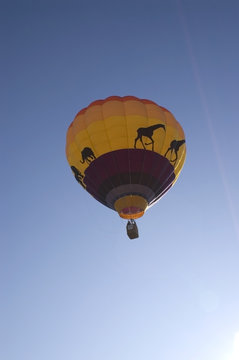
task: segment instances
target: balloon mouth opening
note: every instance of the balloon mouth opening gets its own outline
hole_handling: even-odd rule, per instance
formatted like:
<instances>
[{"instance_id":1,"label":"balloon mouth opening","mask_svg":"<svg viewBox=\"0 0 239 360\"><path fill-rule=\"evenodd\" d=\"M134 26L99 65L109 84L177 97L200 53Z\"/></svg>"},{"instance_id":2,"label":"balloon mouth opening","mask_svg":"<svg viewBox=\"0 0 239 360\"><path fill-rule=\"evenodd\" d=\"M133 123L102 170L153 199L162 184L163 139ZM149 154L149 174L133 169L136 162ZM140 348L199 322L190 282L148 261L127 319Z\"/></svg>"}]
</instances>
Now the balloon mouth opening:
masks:
<instances>
[{"instance_id":1,"label":"balloon mouth opening","mask_svg":"<svg viewBox=\"0 0 239 360\"><path fill-rule=\"evenodd\" d=\"M148 205L147 201L142 197L137 195L129 195L121 198L117 200L116 201L114 205L115 209L118 213L121 218L128 219L136 219L144 215L144 213Z\"/></svg>"},{"instance_id":2,"label":"balloon mouth opening","mask_svg":"<svg viewBox=\"0 0 239 360\"><path fill-rule=\"evenodd\" d=\"M144 214L144 210L136 207L128 207L123 209L122 210L120 214L119 212L119 216L122 218L127 219L136 219L143 216Z\"/></svg>"}]
</instances>

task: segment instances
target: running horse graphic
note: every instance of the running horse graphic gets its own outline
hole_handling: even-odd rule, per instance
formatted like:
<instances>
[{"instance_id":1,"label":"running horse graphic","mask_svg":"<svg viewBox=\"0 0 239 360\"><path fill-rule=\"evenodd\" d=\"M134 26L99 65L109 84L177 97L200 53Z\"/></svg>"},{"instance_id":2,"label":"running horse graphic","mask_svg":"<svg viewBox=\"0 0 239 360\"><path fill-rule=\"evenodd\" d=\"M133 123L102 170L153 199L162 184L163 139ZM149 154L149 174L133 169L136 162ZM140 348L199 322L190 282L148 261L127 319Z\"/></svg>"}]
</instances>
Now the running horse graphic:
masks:
<instances>
[{"instance_id":1,"label":"running horse graphic","mask_svg":"<svg viewBox=\"0 0 239 360\"><path fill-rule=\"evenodd\" d=\"M154 151L154 141L152 137L155 130L159 128L163 128L165 132L165 125L161 124L156 124L154 125L149 127L143 128L138 128L137 131L137 136L135 139L134 148L136 148L137 141L138 141L139 139L142 144L144 149L146 149L145 145L149 145L152 144L152 151ZM150 139L152 141L149 143L145 143L144 145L143 139L141 138L146 137Z\"/></svg>"}]
</instances>

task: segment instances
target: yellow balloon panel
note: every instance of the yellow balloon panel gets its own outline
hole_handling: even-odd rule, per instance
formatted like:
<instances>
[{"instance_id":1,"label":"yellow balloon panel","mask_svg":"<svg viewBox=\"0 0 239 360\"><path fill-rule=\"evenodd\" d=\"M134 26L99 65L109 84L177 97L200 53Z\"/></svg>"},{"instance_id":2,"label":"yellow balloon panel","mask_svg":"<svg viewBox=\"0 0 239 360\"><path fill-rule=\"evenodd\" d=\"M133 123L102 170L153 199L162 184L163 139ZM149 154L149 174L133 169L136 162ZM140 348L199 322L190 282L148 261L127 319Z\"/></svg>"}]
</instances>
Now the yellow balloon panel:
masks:
<instances>
[{"instance_id":1,"label":"yellow balloon panel","mask_svg":"<svg viewBox=\"0 0 239 360\"><path fill-rule=\"evenodd\" d=\"M122 116L116 115L118 116L114 116L106 117L104 120L105 127L108 131L109 130L112 128L118 127L123 127L124 130L127 123L126 118L123 114ZM123 126L121 125L124 124Z\"/></svg>"},{"instance_id":2,"label":"yellow balloon panel","mask_svg":"<svg viewBox=\"0 0 239 360\"><path fill-rule=\"evenodd\" d=\"M102 105L102 111L104 115L105 118L109 118L118 116L120 117L124 117L126 113L125 114L125 110L124 106L121 101L117 100L113 100L105 102Z\"/></svg>"},{"instance_id":3,"label":"yellow balloon panel","mask_svg":"<svg viewBox=\"0 0 239 360\"><path fill-rule=\"evenodd\" d=\"M98 105L95 106L87 108L89 109L85 112L85 114L84 118L85 118L84 122L86 127L89 127L90 124L100 121L102 121L104 118L102 110L102 107Z\"/></svg>"},{"instance_id":4,"label":"yellow balloon panel","mask_svg":"<svg viewBox=\"0 0 239 360\"><path fill-rule=\"evenodd\" d=\"M124 149L129 148L129 141L128 137L116 137L112 139L111 140L111 150L113 151L118 150L124 148Z\"/></svg>"},{"instance_id":5,"label":"yellow balloon panel","mask_svg":"<svg viewBox=\"0 0 239 360\"><path fill-rule=\"evenodd\" d=\"M146 104L148 103L144 104L146 109L147 115L150 119L151 118L158 120L162 120L166 121L166 113L163 108L155 104Z\"/></svg>"},{"instance_id":6,"label":"yellow balloon panel","mask_svg":"<svg viewBox=\"0 0 239 360\"><path fill-rule=\"evenodd\" d=\"M137 100L128 100L130 101L123 102L124 110L125 110L125 114L129 115L133 115L134 116L137 114L141 115L145 117L147 117L148 116L146 108L143 103L142 103Z\"/></svg>"}]
</instances>

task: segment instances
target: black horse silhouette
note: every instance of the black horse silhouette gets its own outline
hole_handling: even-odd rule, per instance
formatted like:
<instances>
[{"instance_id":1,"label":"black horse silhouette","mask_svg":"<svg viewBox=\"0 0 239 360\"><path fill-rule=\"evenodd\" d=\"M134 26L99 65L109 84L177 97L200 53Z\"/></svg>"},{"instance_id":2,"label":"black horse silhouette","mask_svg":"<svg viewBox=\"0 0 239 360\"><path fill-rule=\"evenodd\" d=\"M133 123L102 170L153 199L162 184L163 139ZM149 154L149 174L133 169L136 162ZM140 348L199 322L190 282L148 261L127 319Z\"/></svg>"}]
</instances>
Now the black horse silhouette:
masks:
<instances>
[{"instance_id":1,"label":"black horse silhouette","mask_svg":"<svg viewBox=\"0 0 239 360\"><path fill-rule=\"evenodd\" d=\"M88 164L89 164L95 159L97 158L95 157L94 153L91 148L87 147L85 147L81 152L82 158L81 162L82 164L86 162Z\"/></svg>"},{"instance_id":2,"label":"black horse silhouette","mask_svg":"<svg viewBox=\"0 0 239 360\"><path fill-rule=\"evenodd\" d=\"M170 162L174 163L175 164L178 158L178 151L182 144L183 145L185 143L185 139L181 140L173 140L170 144L170 146L166 152L164 156L166 157L168 152L171 151L170 158ZM171 160L171 157L174 150L175 155L175 159L173 160Z\"/></svg>"},{"instance_id":3,"label":"black horse silhouette","mask_svg":"<svg viewBox=\"0 0 239 360\"><path fill-rule=\"evenodd\" d=\"M165 125L161 124L157 124L152 126L144 128L138 128L137 131L137 136L135 139L134 148L136 148L136 144L138 140L140 140L142 144L144 149L146 149L145 146L145 145L149 145L152 144L152 152L154 149L154 141L152 137L155 130L159 128L163 128L165 132ZM144 143L142 139L142 137L146 137L150 139L152 141L149 143Z\"/></svg>"},{"instance_id":4,"label":"black horse silhouette","mask_svg":"<svg viewBox=\"0 0 239 360\"><path fill-rule=\"evenodd\" d=\"M86 187L83 181L84 177L84 176L75 166L71 166L71 168L74 174L75 178L79 184L80 183L84 188Z\"/></svg>"}]
</instances>

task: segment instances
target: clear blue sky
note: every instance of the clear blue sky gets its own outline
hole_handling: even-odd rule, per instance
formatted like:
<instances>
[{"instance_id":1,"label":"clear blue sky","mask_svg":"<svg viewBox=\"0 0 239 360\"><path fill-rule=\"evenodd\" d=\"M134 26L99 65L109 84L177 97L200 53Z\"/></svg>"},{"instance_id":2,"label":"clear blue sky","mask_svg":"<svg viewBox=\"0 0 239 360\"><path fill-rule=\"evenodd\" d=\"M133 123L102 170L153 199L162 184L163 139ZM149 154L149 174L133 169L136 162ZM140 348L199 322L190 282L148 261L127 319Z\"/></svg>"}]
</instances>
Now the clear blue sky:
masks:
<instances>
[{"instance_id":1,"label":"clear blue sky","mask_svg":"<svg viewBox=\"0 0 239 360\"><path fill-rule=\"evenodd\" d=\"M239 353L236 349L239 329L239 214L238 167L239 47L239 4L237 0L183 0L105 1L77 0L20 1L2 0L0 9L1 63L1 167L0 292L0 359L8 360L239 360ZM65 157L65 135L68 127L77 112L94 100L104 98L111 95L132 95L152 100L172 111L185 130L187 142L187 159L179 180L164 198L146 213L138 222L141 237L136 241L130 241L125 234L125 222L116 214L95 201L77 183L71 173Z\"/></svg>"}]
</instances>

